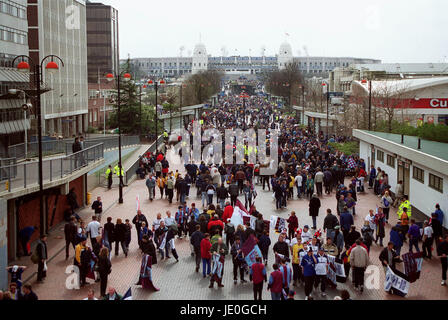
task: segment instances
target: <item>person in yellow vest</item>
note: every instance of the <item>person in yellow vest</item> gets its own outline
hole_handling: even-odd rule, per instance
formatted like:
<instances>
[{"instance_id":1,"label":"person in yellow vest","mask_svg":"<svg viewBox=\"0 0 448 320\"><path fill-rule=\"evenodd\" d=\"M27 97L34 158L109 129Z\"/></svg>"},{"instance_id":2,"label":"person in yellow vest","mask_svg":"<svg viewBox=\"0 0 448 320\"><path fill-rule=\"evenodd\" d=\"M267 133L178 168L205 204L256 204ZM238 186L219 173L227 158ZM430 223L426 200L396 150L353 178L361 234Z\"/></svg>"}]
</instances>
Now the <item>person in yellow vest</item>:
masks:
<instances>
[{"instance_id":1,"label":"person in yellow vest","mask_svg":"<svg viewBox=\"0 0 448 320\"><path fill-rule=\"evenodd\" d=\"M120 163L118 163L114 168L114 174L118 177L120 177L119 173L120 171ZM124 177L124 171L122 167L121 170L121 176Z\"/></svg>"},{"instance_id":2,"label":"person in yellow vest","mask_svg":"<svg viewBox=\"0 0 448 320\"><path fill-rule=\"evenodd\" d=\"M398 213L398 218L401 219L403 213L403 209L406 208L407 208L406 213L407 211L408 218L411 219L411 205L408 199L408 197L409 196L405 195L403 196L403 200L398 209L397 215Z\"/></svg>"},{"instance_id":3,"label":"person in yellow vest","mask_svg":"<svg viewBox=\"0 0 448 320\"><path fill-rule=\"evenodd\" d=\"M107 184L109 191L111 188L113 179L111 178L113 178L113 174L112 167L113 166L109 165L107 171L106 169L105 175L107 180Z\"/></svg>"}]
</instances>

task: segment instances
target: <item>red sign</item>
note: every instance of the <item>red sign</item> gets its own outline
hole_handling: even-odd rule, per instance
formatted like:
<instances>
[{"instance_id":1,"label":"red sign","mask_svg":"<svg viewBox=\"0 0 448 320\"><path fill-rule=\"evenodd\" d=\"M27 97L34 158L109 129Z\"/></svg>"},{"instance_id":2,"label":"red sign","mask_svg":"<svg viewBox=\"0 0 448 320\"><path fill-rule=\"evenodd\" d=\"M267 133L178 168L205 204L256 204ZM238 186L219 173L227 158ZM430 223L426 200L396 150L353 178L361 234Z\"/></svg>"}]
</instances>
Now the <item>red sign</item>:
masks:
<instances>
[{"instance_id":1,"label":"red sign","mask_svg":"<svg viewBox=\"0 0 448 320\"><path fill-rule=\"evenodd\" d=\"M372 104L377 107L382 107L386 102L391 108L395 103L395 108L400 108L423 109L441 109L445 108L448 109L448 98L431 98L409 99L399 99L389 98L389 99L378 97L372 97ZM357 103L361 104L366 100L360 97L353 96L350 100L351 103Z\"/></svg>"}]
</instances>

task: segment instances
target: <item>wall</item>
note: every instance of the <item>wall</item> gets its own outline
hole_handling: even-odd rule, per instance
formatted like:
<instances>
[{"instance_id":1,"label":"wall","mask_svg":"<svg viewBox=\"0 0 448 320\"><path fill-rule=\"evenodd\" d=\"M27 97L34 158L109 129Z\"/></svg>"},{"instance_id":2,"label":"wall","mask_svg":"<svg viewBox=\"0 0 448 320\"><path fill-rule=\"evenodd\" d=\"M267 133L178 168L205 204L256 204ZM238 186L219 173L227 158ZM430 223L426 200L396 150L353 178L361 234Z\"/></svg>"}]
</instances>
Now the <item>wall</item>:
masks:
<instances>
[{"instance_id":1,"label":"wall","mask_svg":"<svg viewBox=\"0 0 448 320\"><path fill-rule=\"evenodd\" d=\"M445 215L444 222L444 227L448 227L448 200L447 196L448 186L448 175L444 175L428 168L426 166L415 163L417 167L424 170L424 183L422 183L417 180L413 179L413 165L411 165L410 172L411 186L410 190L410 194L411 204L416 207L421 211L428 217L435 211L435 204L438 203L440 204L441 208ZM443 178L443 189L444 193L441 193L433 189L428 186L429 180L429 173L431 173L442 178Z\"/></svg>"},{"instance_id":2,"label":"wall","mask_svg":"<svg viewBox=\"0 0 448 320\"><path fill-rule=\"evenodd\" d=\"M448 200L446 196L446 193L448 189L448 175L444 175L418 163L414 162L410 167L409 198L412 206L416 208L424 214L428 218L430 217L431 213L435 211L435 204L439 203L443 212L445 213L444 226L448 227ZM376 146L375 145L375 150L380 150L384 152L384 163L376 159L376 152L375 155L375 168L379 167L383 170L385 170L389 177L389 183L391 186L391 190L394 191L397 183L397 178L398 162L396 158L395 163L395 169L387 165L387 154L394 154ZM441 193L433 189L428 186L429 180L429 172L442 178L443 178L443 186L444 194ZM360 157L365 159L366 163L371 151L371 145L361 140L360 145ZM413 167L414 165L424 170L424 183L419 182L413 178Z\"/></svg>"},{"instance_id":3,"label":"wall","mask_svg":"<svg viewBox=\"0 0 448 320\"><path fill-rule=\"evenodd\" d=\"M18 231L28 226L40 226L39 202L38 193L32 194L19 198L21 201L18 210ZM45 194L47 199L46 203L48 207L48 223L49 229L64 221L64 211L69 208L66 196L61 194L61 187L56 187L45 191ZM83 175L75 180L69 183L69 189L74 188L77 196L79 206L83 207L83 194L84 190ZM31 241L37 240L39 236L39 232L35 232L32 237ZM53 223L51 224L54 207L56 207ZM14 234L9 234L9 241L14 241L12 238ZM19 245L19 251L21 251L21 247Z\"/></svg>"}]
</instances>

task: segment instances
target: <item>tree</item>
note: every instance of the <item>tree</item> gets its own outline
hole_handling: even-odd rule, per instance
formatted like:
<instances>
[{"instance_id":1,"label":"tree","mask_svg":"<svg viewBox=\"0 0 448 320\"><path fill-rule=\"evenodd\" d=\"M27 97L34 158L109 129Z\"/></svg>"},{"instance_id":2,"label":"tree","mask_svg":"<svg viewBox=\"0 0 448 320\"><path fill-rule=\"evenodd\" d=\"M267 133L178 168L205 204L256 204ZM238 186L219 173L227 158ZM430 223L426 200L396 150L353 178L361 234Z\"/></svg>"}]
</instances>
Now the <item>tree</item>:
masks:
<instances>
[{"instance_id":1,"label":"tree","mask_svg":"<svg viewBox=\"0 0 448 320\"><path fill-rule=\"evenodd\" d=\"M215 94L219 92L221 88L221 81L223 77L223 73L211 70L206 71L191 75L185 82L185 88L183 88L183 104L188 105L194 105L203 103L209 99Z\"/></svg>"},{"instance_id":2,"label":"tree","mask_svg":"<svg viewBox=\"0 0 448 320\"><path fill-rule=\"evenodd\" d=\"M282 97L287 101L289 106L292 107L293 104L297 102L297 98L300 94L301 90L299 85L304 85L304 79L302 75L296 62L293 62L286 65L284 69L280 70L272 71L266 75L265 80L267 91L276 96Z\"/></svg>"}]
</instances>

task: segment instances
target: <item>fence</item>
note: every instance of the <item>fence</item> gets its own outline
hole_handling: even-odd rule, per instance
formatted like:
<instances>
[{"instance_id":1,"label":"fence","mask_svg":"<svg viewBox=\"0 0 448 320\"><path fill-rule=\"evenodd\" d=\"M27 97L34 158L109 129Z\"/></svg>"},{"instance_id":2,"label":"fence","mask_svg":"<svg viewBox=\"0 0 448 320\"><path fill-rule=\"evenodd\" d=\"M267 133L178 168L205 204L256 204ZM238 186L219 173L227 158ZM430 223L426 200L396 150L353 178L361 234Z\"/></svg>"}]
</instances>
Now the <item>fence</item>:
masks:
<instances>
[{"instance_id":1,"label":"fence","mask_svg":"<svg viewBox=\"0 0 448 320\"><path fill-rule=\"evenodd\" d=\"M131 182L133 178L136 174L136 170L138 169L140 161L140 159L137 159L131 166L130 168L126 170L125 175L125 183L127 184ZM146 152L149 152L154 153L156 150L156 144L154 141L154 143L150 145L150 146ZM157 141L157 145L160 147L163 144L164 140L163 135L160 135Z\"/></svg>"},{"instance_id":2,"label":"fence","mask_svg":"<svg viewBox=\"0 0 448 320\"><path fill-rule=\"evenodd\" d=\"M84 141L84 148L90 147L99 143L104 143L104 150L114 149L118 148L118 136L112 136L114 137L98 138L90 139ZM121 136L121 143L122 147L131 146L140 144L140 136ZM73 141L69 141L71 142L66 142L64 151L66 155L71 154L72 152L72 147Z\"/></svg>"},{"instance_id":3,"label":"fence","mask_svg":"<svg viewBox=\"0 0 448 320\"><path fill-rule=\"evenodd\" d=\"M52 181L72 174L76 171L97 161L104 158L104 145L101 143L83 150L74 154L55 159L42 160L43 178L44 182ZM0 168L0 172L4 173L6 178L2 181L7 181L6 188L9 192L15 189L26 188L38 184L39 172L39 162L36 161L18 164L2 165Z\"/></svg>"},{"instance_id":4,"label":"fence","mask_svg":"<svg viewBox=\"0 0 448 320\"><path fill-rule=\"evenodd\" d=\"M42 151L44 156L48 155L63 154L72 154L72 145L74 141L73 139L65 139L63 140L50 140L42 141ZM19 160L27 158L36 158L38 155L38 142L27 142L27 152L25 156L25 143L14 145L8 147L8 157L15 158ZM100 144L104 144L104 150L108 150L118 148L118 136L94 138L84 141L84 149ZM122 146L131 146L140 144L140 140L139 136L122 136Z\"/></svg>"},{"instance_id":5,"label":"fence","mask_svg":"<svg viewBox=\"0 0 448 320\"><path fill-rule=\"evenodd\" d=\"M27 151L25 156L25 143L14 145L8 147L8 155L19 160L27 158L34 158L38 156L38 142L27 142ZM45 141L42 141L42 151L44 156L53 154L64 153L65 151L65 145L67 142L63 140L49 140Z\"/></svg>"},{"instance_id":6,"label":"fence","mask_svg":"<svg viewBox=\"0 0 448 320\"><path fill-rule=\"evenodd\" d=\"M14 166L17 162L18 161L14 158L2 158L4 159L0 159L0 181L6 180L10 178L13 179L17 175L17 171L16 167L15 169L2 170L1 168L9 166Z\"/></svg>"}]
</instances>

